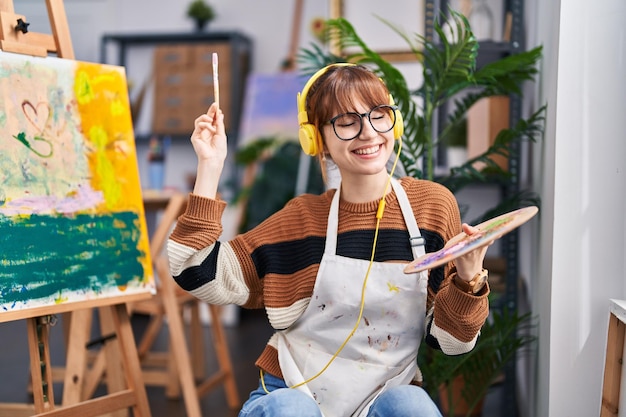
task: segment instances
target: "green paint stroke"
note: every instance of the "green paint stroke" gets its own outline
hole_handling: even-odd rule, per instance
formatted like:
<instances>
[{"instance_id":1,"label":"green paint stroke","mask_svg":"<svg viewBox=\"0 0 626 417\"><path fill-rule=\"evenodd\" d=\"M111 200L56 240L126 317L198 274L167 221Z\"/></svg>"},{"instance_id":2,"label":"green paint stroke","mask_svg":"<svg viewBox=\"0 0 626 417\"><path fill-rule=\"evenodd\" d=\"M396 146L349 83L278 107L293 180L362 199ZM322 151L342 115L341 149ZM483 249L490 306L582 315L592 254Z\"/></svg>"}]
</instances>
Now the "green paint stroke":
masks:
<instances>
[{"instance_id":1,"label":"green paint stroke","mask_svg":"<svg viewBox=\"0 0 626 417\"><path fill-rule=\"evenodd\" d=\"M137 229L139 222L138 214L134 212L122 212L113 214L97 215L84 214L69 216L32 215L22 218L12 218L0 216L0 308L8 310L15 304L52 297L62 299L72 293L83 294L91 299L106 290L123 287L133 282L141 282L144 278L144 269L141 261L145 256L138 246L141 235Z\"/></svg>"},{"instance_id":2,"label":"green paint stroke","mask_svg":"<svg viewBox=\"0 0 626 417\"><path fill-rule=\"evenodd\" d=\"M34 142L38 141L46 143L49 147L49 151L46 155L36 150L28 140L24 132L20 132L12 137L16 139L29 149L34 153L39 156L43 158L48 158L52 156L53 152L53 146L51 142L47 139L43 137L39 136L34 136L33 140Z\"/></svg>"}]
</instances>

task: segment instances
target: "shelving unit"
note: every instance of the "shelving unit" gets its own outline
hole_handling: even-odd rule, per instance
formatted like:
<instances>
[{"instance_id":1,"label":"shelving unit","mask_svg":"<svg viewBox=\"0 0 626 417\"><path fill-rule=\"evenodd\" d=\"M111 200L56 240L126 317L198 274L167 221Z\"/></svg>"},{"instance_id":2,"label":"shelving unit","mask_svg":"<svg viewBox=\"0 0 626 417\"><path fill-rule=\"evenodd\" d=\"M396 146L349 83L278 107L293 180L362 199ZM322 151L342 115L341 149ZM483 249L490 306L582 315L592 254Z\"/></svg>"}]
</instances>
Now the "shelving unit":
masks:
<instances>
[{"instance_id":1,"label":"shelving unit","mask_svg":"<svg viewBox=\"0 0 626 417\"><path fill-rule=\"evenodd\" d=\"M481 41L477 61L478 67L486 63L524 50L524 37L523 24L524 0L502 0L504 8L503 18L510 12L510 39L501 42L489 41ZM505 283L501 306L513 311L518 308L519 248L518 230L501 237L501 245L502 257L505 261ZM502 384L502 408L501 415L511 417L518 416L518 410L516 392L516 374L515 357L506 366L504 370L504 380ZM504 197L513 196L521 190L520 163L520 146L519 142L514 142L510 154L518 156L509 158L508 165L510 176L509 181L499 186ZM449 0L425 0L425 35L428 40L435 40L434 22L449 5ZM522 118L522 99L518 96L510 96L509 125L513 126Z\"/></svg>"},{"instance_id":2,"label":"shelving unit","mask_svg":"<svg viewBox=\"0 0 626 417\"><path fill-rule=\"evenodd\" d=\"M252 60L252 41L245 35L239 32L195 31L197 32L169 33L144 33L104 34L101 39L100 52L100 62L107 63L128 67L128 56L130 48L143 46L152 47L177 46L190 46L194 47L205 46L209 49L214 48L227 48L229 59L223 63L220 59L220 76L229 75L224 78L227 83L221 83L220 87L227 93L229 98L228 107L224 109L229 118L227 133L232 144L236 142L244 95L244 89ZM110 44L117 48L117 61L109 60ZM197 74L198 85L200 85L205 75ZM209 91L212 97L212 87ZM138 140L147 139L138 137ZM189 135L184 135L186 139ZM172 137L176 138L175 133Z\"/></svg>"}]
</instances>

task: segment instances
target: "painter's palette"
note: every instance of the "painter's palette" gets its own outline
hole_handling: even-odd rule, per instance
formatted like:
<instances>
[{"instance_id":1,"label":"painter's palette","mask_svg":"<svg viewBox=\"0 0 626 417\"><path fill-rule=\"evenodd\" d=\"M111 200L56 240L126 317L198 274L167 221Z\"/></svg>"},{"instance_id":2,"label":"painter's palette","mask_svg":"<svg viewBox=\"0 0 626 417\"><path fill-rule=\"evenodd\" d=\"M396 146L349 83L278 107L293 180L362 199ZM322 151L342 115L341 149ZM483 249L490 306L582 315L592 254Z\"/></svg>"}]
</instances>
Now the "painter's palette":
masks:
<instances>
[{"instance_id":1,"label":"painter's palette","mask_svg":"<svg viewBox=\"0 0 626 417\"><path fill-rule=\"evenodd\" d=\"M538 211L537 206L529 206L496 217L475 226L480 231L470 236L462 232L458 235L452 238L443 249L435 252L425 254L407 265L404 270L406 274L419 272L441 266L467 253L491 243L520 226L532 218Z\"/></svg>"}]
</instances>

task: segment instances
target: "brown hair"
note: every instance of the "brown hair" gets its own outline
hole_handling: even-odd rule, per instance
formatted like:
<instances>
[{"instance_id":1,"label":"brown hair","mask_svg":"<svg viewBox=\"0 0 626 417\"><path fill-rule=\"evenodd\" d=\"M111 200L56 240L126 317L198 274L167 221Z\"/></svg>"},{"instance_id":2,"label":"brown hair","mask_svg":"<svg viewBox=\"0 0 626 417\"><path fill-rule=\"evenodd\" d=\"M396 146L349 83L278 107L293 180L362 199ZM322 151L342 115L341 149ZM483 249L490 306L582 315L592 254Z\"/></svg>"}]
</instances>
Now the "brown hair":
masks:
<instances>
[{"instance_id":1,"label":"brown hair","mask_svg":"<svg viewBox=\"0 0 626 417\"><path fill-rule=\"evenodd\" d=\"M348 66L331 66L311 87L307 95L306 105L309 121L321 132L323 125L337 114L348 112L356 112L356 102L362 103L370 109L377 105L389 103L389 92L380 78L365 66L359 65L350 65Z\"/></svg>"},{"instance_id":2,"label":"brown hair","mask_svg":"<svg viewBox=\"0 0 626 417\"><path fill-rule=\"evenodd\" d=\"M360 65L348 65L346 66L332 66L313 83L308 91L305 105L309 122L315 126L324 141L323 126L333 117L338 114L357 111L356 103L361 103L369 109L381 104L388 104L390 100L388 89L379 77L367 67ZM320 151L318 155L325 180L324 152Z\"/></svg>"}]
</instances>

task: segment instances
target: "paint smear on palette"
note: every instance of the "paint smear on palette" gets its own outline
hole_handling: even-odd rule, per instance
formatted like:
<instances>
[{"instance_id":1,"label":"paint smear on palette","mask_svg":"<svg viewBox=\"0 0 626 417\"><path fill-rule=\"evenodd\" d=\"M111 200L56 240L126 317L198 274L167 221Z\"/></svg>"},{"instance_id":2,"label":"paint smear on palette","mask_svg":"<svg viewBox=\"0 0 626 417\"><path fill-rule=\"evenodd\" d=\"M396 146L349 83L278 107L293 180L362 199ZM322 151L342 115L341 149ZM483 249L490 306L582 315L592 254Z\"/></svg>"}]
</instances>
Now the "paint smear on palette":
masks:
<instances>
[{"instance_id":1,"label":"paint smear on palette","mask_svg":"<svg viewBox=\"0 0 626 417\"><path fill-rule=\"evenodd\" d=\"M0 51L0 222L0 312L25 309L68 302L90 300L139 292L155 292L144 212L125 71L123 67L83 62L51 57L34 57Z\"/></svg>"},{"instance_id":2,"label":"paint smear on palette","mask_svg":"<svg viewBox=\"0 0 626 417\"><path fill-rule=\"evenodd\" d=\"M408 264L404 271L406 274L419 272L444 265L469 252L489 244L515 229L530 220L538 211L537 206L530 206L513 211L496 217L475 226L480 231L473 235L469 236L464 233L459 234L450 240L444 248L438 251L426 254L419 258Z\"/></svg>"}]
</instances>

